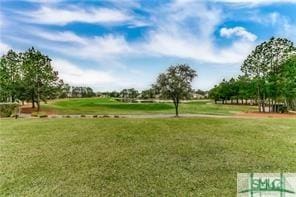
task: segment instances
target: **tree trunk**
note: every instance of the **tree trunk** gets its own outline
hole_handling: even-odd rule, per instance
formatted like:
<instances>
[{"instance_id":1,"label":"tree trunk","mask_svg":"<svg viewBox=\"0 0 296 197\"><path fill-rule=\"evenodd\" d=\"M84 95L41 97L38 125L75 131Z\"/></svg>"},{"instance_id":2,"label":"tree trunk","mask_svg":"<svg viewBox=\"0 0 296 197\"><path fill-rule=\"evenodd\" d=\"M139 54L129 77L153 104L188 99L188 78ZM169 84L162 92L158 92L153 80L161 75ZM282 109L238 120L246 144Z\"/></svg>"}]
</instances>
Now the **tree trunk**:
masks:
<instances>
[{"instance_id":1,"label":"tree trunk","mask_svg":"<svg viewBox=\"0 0 296 197\"><path fill-rule=\"evenodd\" d=\"M40 101L38 99L36 103L37 103L37 110L39 113L40 109Z\"/></svg>"},{"instance_id":2,"label":"tree trunk","mask_svg":"<svg viewBox=\"0 0 296 197\"><path fill-rule=\"evenodd\" d=\"M37 110L39 113L40 109L40 95L39 88L39 84L37 83L38 84L37 87Z\"/></svg>"},{"instance_id":3,"label":"tree trunk","mask_svg":"<svg viewBox=\"0 0 296 197\"><path fill-rule=\"evenodd\" d=\"M176 117L180 116L179 115L178 108L178 104L176 104L175 107Z\"/></svg>"},{"instance_id":4,"label":"tree trunk","mask_svg":"<svg viewBox=\"0 0 296 197\"><path fill-rule=\"evenodd\" d=\"M34 95L33 93L31 97L32 101L32 108L35 108L35 102Z\"/></svg>"},{"instance_id":5,"label":"tree trunk","mask_svg":"<svg viewBox=\"0 0 296 197\"><path fill-rule=\"evenodd\" d=\"M258 109L260 113L261 111L261 105L260 92L259 85L257 88L257 99Z\"/></svg>"},{"instance_id":6,"label":"tree trunk","mask_svg":"<svg viewBox=\"0 0 296 197\"><path fill-rule=\"evenodd\" d=\"M178 97L174 97L173 100L175 107L175 116L178 117L179 115L178 106L179 108L179 98Z\"/></svg>"},{"instance_id":7,"label":"tree trunk","mask_svg":"<svg viewBox=\"0 0 296 197\"><path fill-rule=\"evenodd\" d=\"M265 112L265 93L263 93L262 106L264 114Z\"/></svg>"}]
</instances>

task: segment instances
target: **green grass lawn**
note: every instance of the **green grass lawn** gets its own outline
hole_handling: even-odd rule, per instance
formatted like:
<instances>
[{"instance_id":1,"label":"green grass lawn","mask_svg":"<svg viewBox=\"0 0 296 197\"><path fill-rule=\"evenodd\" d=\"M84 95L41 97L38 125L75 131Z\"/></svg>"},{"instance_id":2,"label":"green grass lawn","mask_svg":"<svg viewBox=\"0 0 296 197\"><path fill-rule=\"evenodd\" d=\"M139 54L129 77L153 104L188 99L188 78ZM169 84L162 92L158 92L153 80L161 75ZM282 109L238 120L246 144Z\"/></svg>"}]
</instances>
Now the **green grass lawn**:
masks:
<instances>
[{"instance_id":1,"label":"green grass lawn","mask_svg":"<svg viewBox=\"0 0 296 197\"><path fill-rule=\"evenodd\" d=\"M174 114L175 112L174 105L171 103L125 103L117 101L113 99L103 98L81 98L79 99L68 99L54 101L48 104L41 105L43 110L49 110L55 113L60 114ZM215 104L210 101L197 101L199 102L182 103L180 106L180 113L191 114L203 114L226 115L231 115L240 112L248 111L256 109L256 107L237 105L227 105Z\"/></svg>"},{"instance_id":2,"label":"green grass lawn","mask_svg":"<svg viewBox=\"0 0 296 197\"><path fill-rule=\"evenodd\" d=\"M296 123L295 119L237 119L219 118L141 119L74 119L38 119L0 120L1 159L0 166L1 179L0 196L113 196L219 196L236 196L236 172L296 172Z\"/></svg>"}]
</instances>

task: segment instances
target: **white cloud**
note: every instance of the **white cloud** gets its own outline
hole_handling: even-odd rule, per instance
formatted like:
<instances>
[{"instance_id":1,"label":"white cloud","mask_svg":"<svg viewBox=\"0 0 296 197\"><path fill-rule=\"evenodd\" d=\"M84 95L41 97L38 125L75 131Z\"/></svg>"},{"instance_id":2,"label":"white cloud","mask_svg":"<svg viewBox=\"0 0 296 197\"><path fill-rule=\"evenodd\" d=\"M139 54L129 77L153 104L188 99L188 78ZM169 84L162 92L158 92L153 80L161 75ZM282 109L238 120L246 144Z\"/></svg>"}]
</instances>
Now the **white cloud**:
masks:
<instances>
[{"instance_id":1,"label":"white cloud","mask_svg":"<svg viewBox=\"0 0 296 197\"><path fill-rule=\"evenodd\" d=\"M34 23L44 24L63 25L73 22L97 23L103 24L106 23L119 23L131 20L133 18L121 10L105 8L98 8L84 9L76 7L66 8L62 9L53 7L46 6L42 6L41 8L35 11L18 13L28 17L22 20L28 20Z\"/></svg>"},{"instance_id":2,"label":"white cloud","mask_svg":"<svg viewBox=\"0 0 296 197\"><path fill-rule=\"evenodd\" d=\"M257 11L253 11L247 16L246 17L249 21L253 21L257 23L259 23L263 25L273 25L277 24L279 20L281 20L282 17L280 13L276 12L267 13L267 14L258 13Z\"/></svg>"},{"instance_id":3,"label":"white cloud","mask_svg":"<svg viewBox=\"0 0 296 197\"><path fill-rule=\"evenodd\" d=\"M102 36L86 37L80 36L72 32L68 31L63 32L55 31L47 31L35 28L28 28L33 35L38 37L42 39L47 42L49 41L49 45L45 44L41 47L46 47L49 49L65 54L65 55L78 57L84 59L99 61L109 59L117 59L116 56L123 55L131 53L133 49L126 40L123 36L110 34Z\"/></svg>"},{"instance_id":4,"label":"white cloud","mask_svg":"<svg viewBox=\"0 0 296 197\"><path fill-rule=\"evenodd\" d=\"M230 3L235 4L243 4L252 6L255 5L267 4L280 3L296 3L295 0L211 0L209 1L216 2Z\"/></svg>"},{"instance_id":5,"label":"white cloud","mask_svg":"<svg viewBox=\"0 0 296 197\"><path fill-rule=\"evenodd\" d=\"M69 31L59 32L48 32L37 29L31 29L32 32L37 36L51 41L62 42L71 42L83 44L87 44L87 41L83 38L79 36L74 33Z\"/></svg>"},{"instance_id":6,"label":"white cloud","mask_svg":"<svg viewBox=\"0 0 296 197\"><path fill-rule=\"evenodd\" d=\"M64 82L74 86L88 86L92 87L96 92L96 90L105 91L116 90L120 90L124 88L132 88L143 89L147 88L147 82L144 83L145 80L142 79L143 75L140 71L134 70L127 71L122 73L115 73L111 71L106 71L94 69L81 68L80 66L72 63L64 59L54 59L52 64L55 70L59 71L59 76ZM143 83L139 83L140 80Z\"/></svg>"},{"instance_id":7,"label":"white cloud","mask_svg":"<svg viewBox=\"0 0 296 197\"><path fill-rule=\"evenodd\" d=\"M131 42L127 41L123 35L117 34L111 34L100 36L87 37L81 36L69 31L48 31L44 29L23 28L29 33L39 37L35 42L41 47L72 57L95 61L101 64L107 64L119 67L125 67L121 63L121 58L138 58L155 56L185 58L208 63L217 63L221 64L230 63L232 64L241 62L255 44L256 36L242 27L228 28L221 29L221 35L227 37L234 35L240 37L227 47L216 46L214 33L219 25L223 22L223 11L214 6L209 7L207 4L190 0L186 1L176 1L172 3L161 6L153 10L149 10L151 16L150 21L145 21L154 26L141 39ZM91 22L99 20L95 16L96 11L100 12L103 8L98 9L88 12L82 9L75 8L60 9L42 6L36 13L30 13L33 17L42 22L65 24L71 21L81 20ZM138 21L134 17L133 21Z\"/></svg>"},{"instance_id":8,"label":"white cloud","mask_svg":"<svg viewBox=\"0 0 296 197\"><path fill-rule=\"evenodd\" d=\"M60 59L54 59L53 62L53 66L59 73L60 78L62 78L65 82L70 84L73 85L78 85L97 86L113 82L117 79L110 74L110 73L102 71L100 71L92 69L83 69L77 65L73 64L66 60Z\"/></svg>"},{"instance_id":9,"label":"white cloud","mask_svg":"<svg viewBox=\"0 0 296 197\"><path fill-rule=\"evenodd\" d=\"M8 45L0 41L0 55L2 55L8 52L9 48L10 49L12 48Z\"/></svg>"},{"instance_id":10,"label":"white cloud","mask_svg":"<svg viewBox=\"0 0 296 197\"><path fill-rule=\"evenodd\" d=\"M123 36L115 36L111 34L105 36L89 38L80 38L83 40L84 44L79 44L58 49L65 54L70 55L74 55L85 59L98 60L105 59L110 57L111 59L114 58L119 55L123 55L128 53L132 51L132 47L131 49L129 45Z\"/></svg>"},{"instance_id":11,"label":"white cloud","mask_svg":"<svg viewBox=\"0 0 296 197\"><path fill-rule=\"evenodd\" d=\"M250 51L254 44L255 35L251 34L246 31L239 31L235 33L243 38L235 41L227 47L218 47L214 41L214 33L218 25L223 21L222 12L221 10L214 8L209 8L204 4L194 1L189 0L187 1L177 1L173 4L171 6L162 8L156 11L160 13L162 17L157 17L155 23L157 27L155 30L151 31L143 45L144 49L151 54L184 58L189 58L198 61L210 63L218 63L222 64L229 63L240 63ZM188 25L188 20L190 20L192 24Z\"/></svg>"},{"instance_id":12,"label":"white cloud","mask_svg":"<svg viewBox=\"0 0 296 197\"><path fill-rule=\"evenodd\" d=\"M168 56L182 58L188 58L199 61L211 63L240 63L249 52L253 46L253 42L257 37L253 34L248 32L242 27L237 27L230 29L225 28L221 31L223 36L227 36L235 35L241 38L235 41L227 47L218 47L214 42L214 33L217 27L223 19L221 10L214 8L210 8L201 3L188 1L189 4L180 1L155 10L151 13L156 17L151 21L154 25L154 29L147 33L142 39L132 43L127 41L123 36L110 34L105 36L85 37L79 36L71 32L47 32L35 29L31 32L40 37L47 40L57 42L68 42L68 45L61 45L47 46L47 48L57 51L69 56L73 56L85 59L97 61L104 64L105 62L120 65L120 57L134 58L136 56L140 57L155 56ZM188 19L194 21L189 27L187 23Z\"/></svg>"},{"instance_id":13,"label":"white cloud","mask_svg":"<svg viewBox=\"0 0 296 197\"><path fill-rule=\"evenodd\" d=\"M233 36L237 36L250 41L255 41L257 38L257 36L252 33L247 31L244 27L241 27L237 26L239 27L229 28L224 27L220 29L220 35L223 37L229 38Z\"/></svg>"},{"instance_id":14,"label":"white cloud","mask_svg":"<svg viewBox=\"0 0 296 197\"><path fill-rule=\"evenodd\" d=\"M286 38L293 40L291 41L296 42L296 25L286 19L285 19L279 29L279 32L277 32L281 35L280 36L288 37Z\"/></svg>"}]
</instances>

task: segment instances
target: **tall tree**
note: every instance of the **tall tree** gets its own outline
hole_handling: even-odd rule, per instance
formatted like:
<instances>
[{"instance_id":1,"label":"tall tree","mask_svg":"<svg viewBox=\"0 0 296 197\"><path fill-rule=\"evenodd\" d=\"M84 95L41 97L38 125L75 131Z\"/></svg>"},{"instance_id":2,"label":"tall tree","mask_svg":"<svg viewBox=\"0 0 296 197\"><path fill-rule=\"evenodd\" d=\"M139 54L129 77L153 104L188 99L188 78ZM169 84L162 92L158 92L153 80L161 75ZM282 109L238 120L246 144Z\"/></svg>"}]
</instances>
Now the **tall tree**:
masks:
<instances>
[{"instance_id":1,"label":"tall tree","mask_svg":"<svg viewBox=\"0 0 296 197\"><path fill-rule=\"evenodd\" d=\"M197 75L196 71L189 67L188 65L184 64L179 64L175 66L170 66L165 73L160 74L157 79L157 81L155 85L160 91L160 93L163 97L172 99L175 107L175 112L177 118L179 114L179 104L181 99L189 98L192 91L191 84L193 80Z\"/></svg>"},{"instance_id":2,"label":"tall tree","mask_svg":"<svg viewBox=\"0 0 296 197\"><path fill-rule=\"evenodd\" d=\"M296 56L293 56L284 63L281 70L280 82L281 92L285 99L285 101L289 109L296 110Z\"/></svg>"},{"instance_id":3,"label":"tall tree","mask_svg":"<svg viewBox=\"0 0 296 197\"><path fill-rule=\"evenodd\" d=\"M18 89L20 88L21 82L21 74L20 59L19 54L12 50L9 50L6 55L2 55L0 62L0 80L1 100L4 101L9 101L13 102L17 99Z\"/></svg>"},{"instance_id":4,"label":"tall tree","mask_svg":"<svg viewBox=\"0 0 296 197\"><path fill-rule=\"evenodd\" d=\"M286 39L280 38L272 38L268 41L262 43L255 48L242 64L241 69L245 74L245 75L250 77L256 81L258 107L259 111L265 112L265 100L267 95L268 85L270 90L269 92L272 96L275 103L277 102L278 92L279 92L277 83L279 74L280 68L284 61L286 61L289 56L295 52L295 48L292 42Z\"/></svg>"},{"instance_id":5,"label":"tall tree","mask_svg":"<svg viewBox=\"0 0 296 197\"><path fill-rule=\"evenodd\" d=\"M56 90L56 87L60 85L58 76L58 72L53 70L53 68L51 65L51 59L47 56L42 54L40 51L36 50L32 47L22 54L22 61L24 72L24 81L31 97L32 105L33 109L35 106L35 102L37 105L37 110L40 111L40 99L45 100L48 98L49 94Z\"/></svg>"}]
</instances>

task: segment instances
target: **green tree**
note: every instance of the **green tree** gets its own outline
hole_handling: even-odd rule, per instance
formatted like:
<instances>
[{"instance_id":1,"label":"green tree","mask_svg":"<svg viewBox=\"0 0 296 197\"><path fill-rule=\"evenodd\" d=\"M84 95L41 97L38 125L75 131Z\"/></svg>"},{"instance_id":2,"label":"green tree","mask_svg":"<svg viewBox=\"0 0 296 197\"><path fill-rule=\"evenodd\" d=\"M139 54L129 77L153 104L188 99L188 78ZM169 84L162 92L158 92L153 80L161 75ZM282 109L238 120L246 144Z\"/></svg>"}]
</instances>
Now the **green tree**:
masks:
<instances>
[{"instance_id":1,"label":"green tree","mask_svg":"<svg viewBox=\"0 0 296 197\"><path fill-rule=\"evenodd\" d=\"M247 77L248 76L256 82L258 108L259 111L265 112L265 102L268 92L275 102L276 104L279 94L279 88L278 81L279 73L281 65L285 62L290 55L295 52L295 49L292 42L286 39L282 38L276 38L272 37L268 42L264 42L257 46L245 60L242 65L241 69Z\"/></svg>"},{"instance_id":2,"label":"green tree","mask_svg":"<svg viewBox=\"0 0 296 197\"><path fill-rule=\"evenodd\" d=\"M279 82L281 85L281 92L285 99L285 101L289 109L296 110L296 56L293 56L284 63L281 70L280 82Z\"/></svg>"},{"instance_id":3,"label":"green tree","mask_svg":"<svg viewBox=\"0 0 296 197\"><path fill-rule=\"evenodd\" d=\"M184 64L179 64L175 66L170 66L165 73L160 74L157 79L157 81L155 85L160 91L160 93L163 97L172 99L175 107L176 118L179 114L178 106L179 107L180 100L183 99L190 97L190 93L192 92L191 84L193 80L197 75L196 71L189 67L188 65Z\"/></svg>"},{"instance_id":4,"label":"green tree","mask_svg":"<svg viewBox=\"0 0 296 197\"><path fill-rule=\"evenodd\" d=\"M141 98L144 99L150 99L155 98L156 94L155 89L151 88L150 89L144 90L141 92Z\"/></svg>"},{"instance_id":5,"label":"green tree","mask_svg":"<svg viewBox=\"0 0 296 197\"><path fill-rule=\"evenodd\" d=\"M221 88L220 83L219 85L215 85L214 88L212 88L209 92L209 98L214 99L215 103L221 99Z\"/></svg>"},{"instance_id":6,"label":"green tree","mask_svg":"<svg viewBox=\"0 0 296 197\"><path fill-rule=\"evenodd\" d=\"M51 59L47 56L42 54L40 51L36 50L32 47L22 54L22 62L24 78L24 83L29 94L32 102L32 107L34 108L36 102L37 106L37 111L41 110L40 109L40 101L42 100L46 101L48 99L49 95L53 93L53 91L57 91L58 87L60 83L58 76L58 72L53 70L53 68L51 65Z\"/></svg>"},{"instance_id":7,"label":"green tree","mask_svg":"<svg viewBox=\"0 0 296 197\"><path fill-rule=\"evenodd\" d=\"M9 50L6 55L2 55L0 62L0 88L1 94L0 92L1 100L4 101L8 101L13 102L17 99L18 93L18 89L20 89L21 83L21 65L20 67L21 62L20 59L19 54L12 50Z\"/></svg>"}]
</instances>

